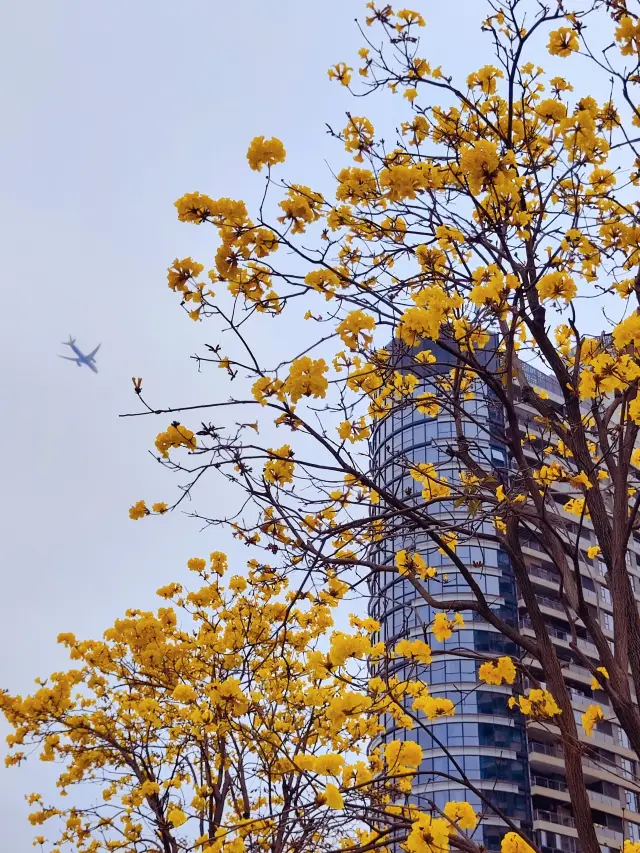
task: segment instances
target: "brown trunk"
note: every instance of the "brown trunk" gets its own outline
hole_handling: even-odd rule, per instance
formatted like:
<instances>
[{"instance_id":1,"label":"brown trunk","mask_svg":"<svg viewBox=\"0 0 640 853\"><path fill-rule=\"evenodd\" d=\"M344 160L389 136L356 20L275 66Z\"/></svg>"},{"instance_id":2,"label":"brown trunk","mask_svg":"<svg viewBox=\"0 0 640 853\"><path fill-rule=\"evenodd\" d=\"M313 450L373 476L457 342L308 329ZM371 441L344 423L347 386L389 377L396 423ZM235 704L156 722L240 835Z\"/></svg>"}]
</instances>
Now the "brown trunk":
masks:
<instances>
[{"instance_id":1,"label":"brown trunk","mask_svg":"<svg viewBox=\"0 0 640 853\"><path fill-rule=\"evenodd\" d=\"M588 794L585 783L582 765L582 751L580 745L570 697L556 652L548 632L544 617L540 611L533 587L527 573L518 538L517 525L512 525L509 531L509 543L513 551L518 557L514 566L518 583L537 638L539 649L539 661L548 688L561 710L561 715L553 720L560 728L564 753L566 781L569 792L579 839L581 853L600 853L600 846L594 828Z\"/></svg>"}]
</instances>

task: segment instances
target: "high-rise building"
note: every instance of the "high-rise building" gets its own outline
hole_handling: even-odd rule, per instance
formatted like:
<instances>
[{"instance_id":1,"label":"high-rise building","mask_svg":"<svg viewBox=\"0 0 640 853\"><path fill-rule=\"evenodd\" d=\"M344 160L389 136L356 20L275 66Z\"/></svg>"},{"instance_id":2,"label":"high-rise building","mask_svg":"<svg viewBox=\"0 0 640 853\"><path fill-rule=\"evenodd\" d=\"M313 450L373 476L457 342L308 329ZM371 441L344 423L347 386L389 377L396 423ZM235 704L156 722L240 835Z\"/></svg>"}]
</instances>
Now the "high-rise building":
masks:
<instances>
[{"instance_id":1,"label":"high-rise building","mask_svg":"<svg viewBox=\"0 0 640 853\"><path fill-rule=\"evenodd\" d=\"M494 851L508 827L485 803L490 800L511 821L531 834L545 853L580 853L564 775L562 751L555 726L529 720L507 708L512 688L478 683L478 662L461 650L493 655L522 655L519 648L470 610L463 613L465 627L443 643L431 643L441 652L430 666L417 669L398 657L396 677L424 679L432 695L449 697L456 706L455 716L436 720L423 728L397 729L389 717L384 739L414 739L422 745L424 758L412 790L412 800L427 809L433 804L440 808L449 800L467 799L483 817L473 839ZM605 692L591 690L592 674L577 662L571 650L568 618L559 596L559 577L542 544L532 537L522 544L542 612L565 669L576 718L590 756L583 762L596 830L604 852L621 849L624 839L640 840L640 767L624 733L609 714L588 739L581 726L581 715L590 703L609 705ZM411 406L399 407L376 427L371 441L372 469L380 485L410 504L419 499L420 491L409 472L410 466L423 462L437 463L439 472L455 483L457 464L446 450L456 436L453 417L443 412L430 419ZM391 647L402 638L433 639L426 632L434 614L410 581L394 572L380 571L371 583L370 613L381 623L379 638ZM457 554L469 567L487 599L504 620L519 626L521 633L533 635L507 554L497 545L472 538L457 546ZM394 554L405 548L419 553L439 572L436 579L423 581L436 599L473 597L466 582L425 533L402 521L373 555L380 564L393 565ZM510 462L504 440L504 413L501 405L485 386L467 404L465 431L476 459L508 476ZM604 578L604 564L586 553L595 540L588 518L581 527L561 507L565 495L557 507L571 542L579 538L581 579L587 599L609 639L613 637L611 597ZM526 365L527 382L546 391L552 404L562 406L561 390L554 379ZM635 537L628 554L628 567L637 597L640 602L640 537ZM535 410L519 399L517 409L521 433L536 434ZM458 522L468 516L468 510L446 502L430 514ZM578 644L597 666L597 651L578 622ZM443 365L450 357L438 346L429 345ZM536 441L531 442L531 464L535 464ZM429 379L425 370L424 390L429 390Z\"/></svg>"}]
</instances>

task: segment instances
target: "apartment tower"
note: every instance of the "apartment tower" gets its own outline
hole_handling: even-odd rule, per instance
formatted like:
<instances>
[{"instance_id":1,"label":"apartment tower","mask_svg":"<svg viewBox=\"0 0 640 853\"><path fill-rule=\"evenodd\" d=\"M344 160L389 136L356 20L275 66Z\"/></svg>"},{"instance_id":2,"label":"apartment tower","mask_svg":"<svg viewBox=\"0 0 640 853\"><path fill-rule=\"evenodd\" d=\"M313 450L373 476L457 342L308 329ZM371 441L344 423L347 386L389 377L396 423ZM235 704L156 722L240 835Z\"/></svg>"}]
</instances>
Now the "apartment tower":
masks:
<instances>
[{"instance_id":1,"label":"apartment tower","mask_svg":"<svg viewBox=\"0 0 640 853\"><path fill-rule=\"evenodd\" d=\"M491 851L498 850L507 826L463 782L464 776L512 822L532 834L544 853L580 853L563 770L564 764L554 727L531 721L507 707L512 688L478 683L477 662L454 654L457 649L470 649L493 656L519 654L517 647L471 611L465 611L465 627L434 647L443 652L419 672L433 695L450 697L456 707L455 716L434 721L424 730L418 727L410 731L396 728L389 718L383 740L414 739L423 747L424 760L415 779L411 800L428 809L431 803L441 808L448 800L466 799L484 816L473 838ZM564 664L578 726L592 755L583 762L597 834L604 853L621 849L624 839L640 840L639 783L637 761L621 728L613 721L601 722L591 738L586 737L579 718L589 704L596 702L607 710L607 694L591 690L592 675L572 658L568 622L558 595L558 576L542 545L533 538L522 543L530 574L551 635ZM431 419L409 407L395 412L379 423L371 438L372 473L386 489L410 502L420 494L407 466L421 462L434 462L441 473L455 480L454 466L447 448L456 433L453 418L444 412ZM422 638L434 614L409 581L392 572L380 572L370 583L370 614L382 624L378 638L391 647L402 638ZM499 616L533 636L523 603L519 597L508 555L496 545L472 541L458 545L457 553L472 570L477 582ZM436 599L472 597L465 580L425 534L399 527L396 537L379 546L373 556L381 564L393 564L394 554L403 548L418 551L440 576L425 583ZM504 411L487 387L471 400L473 420L464 425L479 458L508 477L511 466L504 440ZM586 519L579 534L581 585L608 638L613 639L612 607L601 561L587 556L587 549L596 541ZM554 405L562 406L560 390L554 379L526 365L527 382L546 391ZM628 556L628 568L640 603L640 539L633 540ZM536 433L535 411L519 399L517 407L521 433ZM558 505L569 535L577 538L579 524ZM466 510L447 505L439 510L449 519L462 519ZM579 639L582 651L598 663L597 650L585 637ZM404 660L399 658L397 677L417 677L415 668L403 672ZM438 346L429 346L445 365L449 356ZM396 365L402 369L402 354Z\"/></svg>"}]
</instances>

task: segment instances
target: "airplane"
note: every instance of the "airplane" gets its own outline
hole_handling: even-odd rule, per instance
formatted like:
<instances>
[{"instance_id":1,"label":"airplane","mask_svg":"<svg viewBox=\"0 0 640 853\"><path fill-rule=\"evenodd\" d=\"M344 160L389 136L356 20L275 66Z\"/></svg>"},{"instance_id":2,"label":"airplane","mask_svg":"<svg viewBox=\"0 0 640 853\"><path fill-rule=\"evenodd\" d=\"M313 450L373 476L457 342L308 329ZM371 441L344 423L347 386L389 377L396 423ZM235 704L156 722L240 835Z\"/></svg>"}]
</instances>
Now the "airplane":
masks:
<instances>
[{"instance_id":1,"label":"airplane","mask_svg":"<svg viewBox=\"0 0 640 853\"><path fill-rule=\"evenodd\" d=\"M59 355L60 358L73 361L80 367L84 364L97 374L98 370L95 361L95 356L99 349L101 344L100 344L90 353L86 355L81 352L75 345L75 339L71 336L69 336L69 342L61 342L65 345L70 347L74 353L74 357L70 357Z\"/></svg>"}]
</instances>

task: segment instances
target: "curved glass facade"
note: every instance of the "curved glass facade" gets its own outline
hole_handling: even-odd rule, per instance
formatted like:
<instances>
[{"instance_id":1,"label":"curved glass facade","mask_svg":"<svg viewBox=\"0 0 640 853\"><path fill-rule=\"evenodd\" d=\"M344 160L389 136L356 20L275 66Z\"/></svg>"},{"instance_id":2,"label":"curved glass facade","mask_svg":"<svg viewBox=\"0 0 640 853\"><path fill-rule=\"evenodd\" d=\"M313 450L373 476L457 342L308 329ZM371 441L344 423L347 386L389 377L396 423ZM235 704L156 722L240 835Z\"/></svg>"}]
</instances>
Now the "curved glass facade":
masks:
<instances>
[{"instance_id":1,"label":"curved glass facade","mask_svg":"<svg viewBox=\"0 0 640 853\"><path fill-rule=\"evenodd\" d=\"M409 731L396 727L391 717L385 721L385 740L410 739L419 742L425 756L413 786L412 799L424 809L443 806L447 800L468 800L484 818L472 837L490 850L497 850L506 828L476 793L461 784L465 777L511 819L529 830L531 824L529 777L526 736L522 718L511 714L506 703L512 688L478 684L476 660L455 652L470 650L494 655L518 653L516 647L471 611L463 612L465 626L443 643L435 642L427 630L434 614L410 582L394 572L379 571L370 584L370 614L381 623L379 638L391 647L401 638L425 639L437 654L429 667L421 667L399 657L393 674L401 678L418 678L429 685L431 695L449 697L456 706L456 716L428 722ZM459 481L457 465L446 449L455 433L453 418L444 412L431 419L408 406L393 413L377 425L371 444L373 474L386 490L410 503L422 503L419 486L408 471L409 465L425 461L437 464L439 473L453 482ZM495 609L506 620L517 624L517 598L509 558L501 549L471 537L455 549ZM372 558L381 565L392 565L395 553L404 548L421 553L427 564L437 569L438 577L422 582L437 599L473 597L469 587L446 555L441 554L427 535L398 522L397 535L376 547ZM481 387L469 404L469 418L464 427L474 455L482 466L507 471L506 447L500 442L502 410ZM468 512L447 501L429 509L432 516L451 523L468 520ZM427 377L420 391L430 390ZM382 502L377 511L386 511Z\"/></svg>"}]
</instances>

